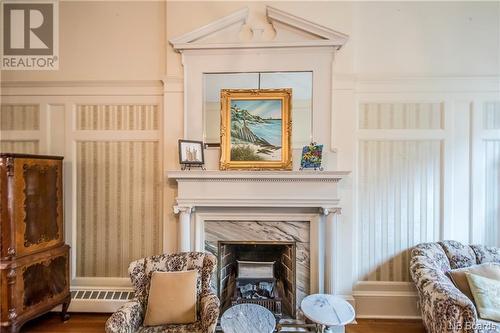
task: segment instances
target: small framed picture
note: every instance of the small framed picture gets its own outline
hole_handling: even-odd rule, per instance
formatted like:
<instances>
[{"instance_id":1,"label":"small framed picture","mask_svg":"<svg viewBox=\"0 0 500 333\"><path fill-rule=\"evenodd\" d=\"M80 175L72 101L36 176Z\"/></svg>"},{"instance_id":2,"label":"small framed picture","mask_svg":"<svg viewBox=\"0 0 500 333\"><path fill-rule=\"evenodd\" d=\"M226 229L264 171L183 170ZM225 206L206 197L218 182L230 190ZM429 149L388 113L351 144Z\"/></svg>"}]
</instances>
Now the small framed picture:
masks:
<instances>
[{"instance_id":1,"label":"small framed picture","mask_svg":"<svg viewBox=\"0 0 500 333\"><path fill-rule=\"evenodd\" d=\"M321 171L324 169L321 167L322 161L322 155L323 145L312 142L312 143L307 146L303 146L302 154L300 170L309 169L319 170Z\"/></svg>"},{"instance_id":2,"label":"small framed picture","mask_svg":"<svg viewBox=\"0 0 500 333\"><path fill-rule=\"evenodd\" d=\"M185 140L179 139L178 143L179 147L179 163L186 165L204 165L204 149L203 142L199 141Z\"/></svg>"}]
</instances>

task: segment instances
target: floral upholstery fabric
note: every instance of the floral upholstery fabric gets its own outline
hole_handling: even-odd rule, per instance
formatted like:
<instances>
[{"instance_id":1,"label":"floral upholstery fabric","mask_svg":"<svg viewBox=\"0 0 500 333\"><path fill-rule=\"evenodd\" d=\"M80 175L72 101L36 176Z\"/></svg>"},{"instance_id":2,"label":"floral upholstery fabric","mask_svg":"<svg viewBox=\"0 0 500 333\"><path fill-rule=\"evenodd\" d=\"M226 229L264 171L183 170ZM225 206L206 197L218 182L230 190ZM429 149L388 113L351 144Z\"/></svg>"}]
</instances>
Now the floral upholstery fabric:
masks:
<instances>
[{"instance_id":1,"label":"floral upholstery fabric","mask_svg":"<svg viewBox=\"0 0 500 333\"><path fill-rule=\"evenodd\" d=\"M479 319L474 303L457 289L447 275L448 270L473 265L480 262L473 248L454 241L445 241L437 243L424 243L416 246L411 253L410 271L418 292L420 307L424 324L429 333L500 333L500 324ZM495 258L496 252L492 249L488 249L484 257Z\"/></svg>"},{"instance_id":2,"label":"floral upholstery fabric","mask_svg":"<svg viewBox=\"0 0 500 333\"><path fill-rule=\"evenodd\" d=\"M159 255L140 259L131 263L129 267L129 273L135 293L135 299L128 302L110 317L106 323L106 333L113 333L214 333L219 313L219 300L210 287L210 279L216 268L216 257L209 253L193 252L180 253ZM147 304L149 287L151 276L154 271L184 271L186 270L197 270L199 274L197 286L198 308L198 321L190 324L147 327L142 325Z\"/></svg>"},{"instance_id":3,"label":"floral upholstery fabric","mask_svg":"<svg viewBox=\"0 0 500 333\"><path fill-rule=\"evenodd\" d=\"M450 263L451 269L454 269L468 267L477 264L476 256L474 252L470 246L461 243L456 241L444 241L439 243L442 247L448 258Z\"/></svg>"},{"instance_id":4,"label":"floral upholstery fabric","mask_svg":"<svg viewBox=\"0 0 500 333\"><path fill-rule=\"evenodd\" d=\"M470 245L473 250L476 256L478 264L480 264L490 262L495 262L500 263L500 248L484 246L482 245Z\"/></svg>"}]
</instances>

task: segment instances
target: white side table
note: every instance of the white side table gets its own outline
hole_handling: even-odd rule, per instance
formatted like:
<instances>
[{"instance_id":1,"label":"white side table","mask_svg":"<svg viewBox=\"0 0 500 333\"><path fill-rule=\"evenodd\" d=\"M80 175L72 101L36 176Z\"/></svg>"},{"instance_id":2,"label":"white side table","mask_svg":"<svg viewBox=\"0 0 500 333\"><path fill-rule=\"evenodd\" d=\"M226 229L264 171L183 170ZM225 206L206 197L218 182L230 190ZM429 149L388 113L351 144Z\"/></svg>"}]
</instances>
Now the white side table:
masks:
<instances>
[{"instance_id":1,"label":"white side table","mask_svg":"<svg viewBox=\"0 0 500 333\"><path fill-rule=\"evenodd\" d=\"M276 321L274 315L269 310L262 306L254 304L250 304L240 304L231 307L225 311L221 318L221 326L224 333L270 333L274 332L276 325Z\"/></svg>"},{"instance_id":2,"label":"white side table","mask_svg":"<svg viewBox=\"0 0 500 333\"><path fill-rule=\"evenodd\" d=\"M323 333L328 328L331 333L345 333L345 325L353 321L355 317L355 312L352 306L345 300L337 296L326 294L313 294L304 298L301 303L301 309L306 318L317 324L317 332Z\"/></svg>"}]
</instances>

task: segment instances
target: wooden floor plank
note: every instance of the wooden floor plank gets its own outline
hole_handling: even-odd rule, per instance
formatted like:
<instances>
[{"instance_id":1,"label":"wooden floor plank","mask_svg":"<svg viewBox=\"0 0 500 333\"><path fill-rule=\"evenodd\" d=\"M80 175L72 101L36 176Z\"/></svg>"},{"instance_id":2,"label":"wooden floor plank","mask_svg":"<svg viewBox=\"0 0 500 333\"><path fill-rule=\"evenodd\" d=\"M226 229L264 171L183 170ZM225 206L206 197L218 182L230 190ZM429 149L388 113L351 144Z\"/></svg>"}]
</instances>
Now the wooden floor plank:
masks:
<instances>
[{"instance_id":1,"label":"wooden floor plank","mask_svg":"<svg viewBox=\"0 0 500 333\"><path fill-rule=\"evenodd\" d=\"M28 323L22 328L21 333L103 333L105 321L109 316L109 314L90 314L72 313L69 321L62 323L57 313L49 313ZM425 333L422 323L416 320L366 320L358 320L358 324L354 325L348 325L346 333Z\"/></svg>"}]
</instances>

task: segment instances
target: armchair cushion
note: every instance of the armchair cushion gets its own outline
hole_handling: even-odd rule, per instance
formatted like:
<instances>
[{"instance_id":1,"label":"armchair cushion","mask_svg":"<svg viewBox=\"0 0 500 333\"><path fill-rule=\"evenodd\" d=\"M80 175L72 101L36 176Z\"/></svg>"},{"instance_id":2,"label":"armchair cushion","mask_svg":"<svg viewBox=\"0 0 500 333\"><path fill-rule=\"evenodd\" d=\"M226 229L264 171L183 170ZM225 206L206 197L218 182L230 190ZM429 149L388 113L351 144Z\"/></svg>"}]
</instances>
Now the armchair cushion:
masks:
<instances>
[{"instance_id":1,"label":"armchair cushion","mask_svg":"<svg viewBox=\"0 0 500 333\"><path fill-rule=\"evenodd\" d=\"M500 280L490 279L479 275L467 273L466 275L470 285L470 287L477 305L479 316L483 319L488 319L500 322Z\"/></svg>"},{"instance_id":2,"label":"armchair cushion","mask_svg":"<svg viewBox=\"0 0 500 333\"><path fill-rule=\"evenodd\" d=\"M192 323L197 320L196 305L196 293L197 271L192 271L169 272L153 272L152 275L147 308L144 323L145 326L153 326L171 324L183 324Z\"/></svg>"},{"instance_id":3,"label":"armchair cushion","mask_svg":"<svg viewBox=\"0 0 500 333\"><path fill-rule=\"evenodd\" d=\"M479 275L484 277L489 278L500 280L500 265L495 263L483 263L485 264L476 265L468 267L452 270L448 273L456 287L470 299L474 302L474 298L471 291L466 275L468 273Z\"/></svg>"}]
</instances>

